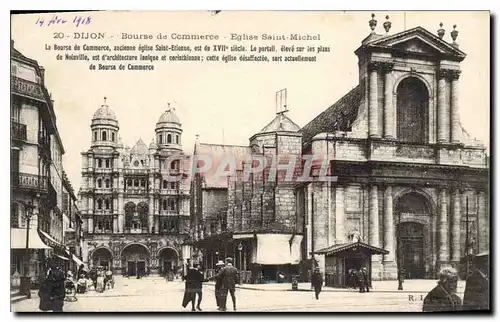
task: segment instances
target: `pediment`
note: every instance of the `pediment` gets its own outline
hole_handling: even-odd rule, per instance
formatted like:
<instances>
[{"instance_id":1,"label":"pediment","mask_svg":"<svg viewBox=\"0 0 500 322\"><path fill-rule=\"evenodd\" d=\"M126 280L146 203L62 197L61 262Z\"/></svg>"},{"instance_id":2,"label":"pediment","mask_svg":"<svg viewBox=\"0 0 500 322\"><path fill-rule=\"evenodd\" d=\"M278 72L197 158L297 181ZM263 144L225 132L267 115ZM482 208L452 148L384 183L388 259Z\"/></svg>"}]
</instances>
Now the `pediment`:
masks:
<instances>
[{"instance_id":1,"label":"pediment","mask_svg":"<svg viewBox=\"0 0 500 322\"><path fill-rule=\"evenodd\" d=\"M379 47L390 48L410 53L431 54L438 54L457 57L458 58L465 58L465 54L457 48L421 27L418 27L393 35L380 38L366 45L369 47Z\"/></svg>"}]
</instances>

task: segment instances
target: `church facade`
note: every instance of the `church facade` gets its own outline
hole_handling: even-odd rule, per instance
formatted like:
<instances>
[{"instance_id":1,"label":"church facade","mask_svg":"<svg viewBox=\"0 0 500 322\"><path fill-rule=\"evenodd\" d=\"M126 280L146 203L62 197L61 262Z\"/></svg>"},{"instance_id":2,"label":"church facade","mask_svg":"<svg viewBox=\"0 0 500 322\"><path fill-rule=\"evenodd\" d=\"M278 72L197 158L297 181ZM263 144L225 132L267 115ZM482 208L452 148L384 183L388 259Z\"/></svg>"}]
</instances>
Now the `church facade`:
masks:
<instances>
[{"instance_id":1,"label":"church facade","mask_svg":"<svg viewBox=\"0 0 500 322\"><path fill-rule=\"evenodd\" d=\"M115 273L130 276L149 274L167 274L171 276L181 272L191 255L191 248L188 244L189 236L189 186L184 166L181 140L182 134L182 126L174 110L169 107L160 117L155 127L155 137L148 147L140 138L131 149L121 143L118 120L110 107L104 104L94 114L91 124L91 145L89 150L82 153L82 183L80 196L85 235L83 260L91 267L103 266L112 268Z\"/></svg>"},{"instance_id":2,"label":"church facade","mask_svg":"<svg viewBox=\"0 0 500 322\"><path fill-rule=\"evenodd\" d=\"M385 34L375 33L376 19L371 19L372 32L355 52L359 59L359 84L342 98L302 128L303 154L319 155L329 163L329 174L337 179L333 182L314 180L296 189L298 212L304 215L306 223L306 253L309 258L314 257L325 275L334 280L344 277L349 268L359 269L359 259L353 258L339 260L325 254L356 239L372 246L385 249L389 254L373 256L370 269L373 280L396 279L399 267L406 278L435 278L440 268L450 265L462 270L463 259L470 255L489 250L489 238L488 159L484 145L471 138L461 126L459 99L460 64L466 57L456 42L458 31L451 31L453 42L449 43L443 39L445 32L441 27L436 35L420 27L393 34L389 34L390 22L384 24Z\"/></svg>"}]
</instances>

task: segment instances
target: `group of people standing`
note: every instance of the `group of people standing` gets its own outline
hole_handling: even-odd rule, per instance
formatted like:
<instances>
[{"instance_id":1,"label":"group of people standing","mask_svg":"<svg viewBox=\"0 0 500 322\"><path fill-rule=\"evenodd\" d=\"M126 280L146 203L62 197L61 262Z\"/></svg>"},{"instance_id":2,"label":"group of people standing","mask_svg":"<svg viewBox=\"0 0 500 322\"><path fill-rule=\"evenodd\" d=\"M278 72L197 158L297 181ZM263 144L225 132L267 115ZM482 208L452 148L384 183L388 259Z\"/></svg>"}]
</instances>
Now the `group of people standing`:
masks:
<instances>
[{"instance_id":1,"label":"group of people standing","mask_svg":"<svg viewBox=\"0 0 500 322\"><path fill-rule=\"evenodd\" d=\"M367 267L361 267L361 268L357 270L353 268L348 270L347 279L347 287L350 288L359 289L359 292L362 293L366 292L370 292L370 280L368 272L366 268Z\"/></svg>"},{"instance_id":2,"label":"group of people standing","mask_svg":"<svg viewBox=\"0 0 500 322\"><path fill-rule=\"evenodd\" d=\"M201 304L203 296L202 291L202 282L215 281L215 291L216 303L219 311L227 311L227 297L230 293L234 309L236 312L236 299L235 290L238 277L238 271L232 264L232 258L226 258L225 262L219 261L216 265L216 275L208 279L204 278L203 274L200 270L200 265L197 264L190 268L185 276L183 276L183 280L185 280L185 291L182 306L185 307L191 302L192 311L202 311Z\"/></svg>"},{"instance_id":3,"label":"group of people standing","mask_svg":"<svg viewBox=\"0 0 500 322\"><path fill-rule=\"evenodd\" d=\"M474 260L474 270L467 278L463 300L457 295L458 277L457 271L452 268L444 268L439 274L439 278L438 285L430 291L424 299L423 308L423 312L439 312L462 311L466 311L489 310L490 306L489 287L489 256L477 256Z\"/></svg>"}]
</instances>

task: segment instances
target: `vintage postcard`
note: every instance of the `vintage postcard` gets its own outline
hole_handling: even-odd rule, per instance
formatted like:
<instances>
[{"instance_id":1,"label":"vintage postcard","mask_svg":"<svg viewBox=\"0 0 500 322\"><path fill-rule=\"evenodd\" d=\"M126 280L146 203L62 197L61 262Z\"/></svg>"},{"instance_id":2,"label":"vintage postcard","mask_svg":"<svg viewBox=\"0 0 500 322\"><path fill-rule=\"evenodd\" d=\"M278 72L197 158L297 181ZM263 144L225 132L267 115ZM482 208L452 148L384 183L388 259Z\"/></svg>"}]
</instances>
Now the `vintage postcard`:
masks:
<instances>
[{"instance_id":1,"label":"vintage postcard","mask_svg":"<svg viewBox=\"0 0 500 322\"><path fill-rule=\"evenodd\" d=\"M11 311L18 312L285 312L409 312L490 311L490 13L486 11L435 12L397 11L221 11L103 11L12 14L10 47L11 183L10 263Z\"/></svg>"}]
</instances>

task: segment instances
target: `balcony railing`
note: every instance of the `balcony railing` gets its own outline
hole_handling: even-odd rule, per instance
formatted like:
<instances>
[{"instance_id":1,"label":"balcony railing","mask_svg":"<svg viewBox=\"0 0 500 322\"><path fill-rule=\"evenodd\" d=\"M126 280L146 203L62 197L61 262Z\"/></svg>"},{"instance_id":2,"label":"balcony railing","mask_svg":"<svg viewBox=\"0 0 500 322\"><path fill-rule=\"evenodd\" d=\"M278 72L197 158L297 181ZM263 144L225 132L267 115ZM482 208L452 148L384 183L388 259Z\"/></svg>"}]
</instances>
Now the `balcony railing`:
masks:
<instances>
[{"instance_id":1,"label":"balcony railing","mask_svg":"<svg viewBox=\"0 0 500 322\"><path fill-rule=\"evenodd\" d=\"M27 126L24 124L19 123L17 122L11 121L11 133L12 139L26 141L27 139Z\"/></svg>"},{"instance_id":2,"label":"balcony railing","mask_svg":"<svg viewBox=\"0 0 500 322\"><path fill-rule=\"evenodd\" d=\"M27 173L19 172L11 172L11 183L12 187L20 189L37 190L43 192L48 192L48 178L45 176L36 175Z\"/></svg>"},{"instance_id":3,"label":"balcony railing","mask_svg":"<svg viewBox=\"0 0 500 322\"><path fill-rule=\"evenodd\" d=\"M131 174L144 175L148 174L149 170L150 169L134 169L126 168L123 170L125 174Z\"/></svg>"}]
</instances>

